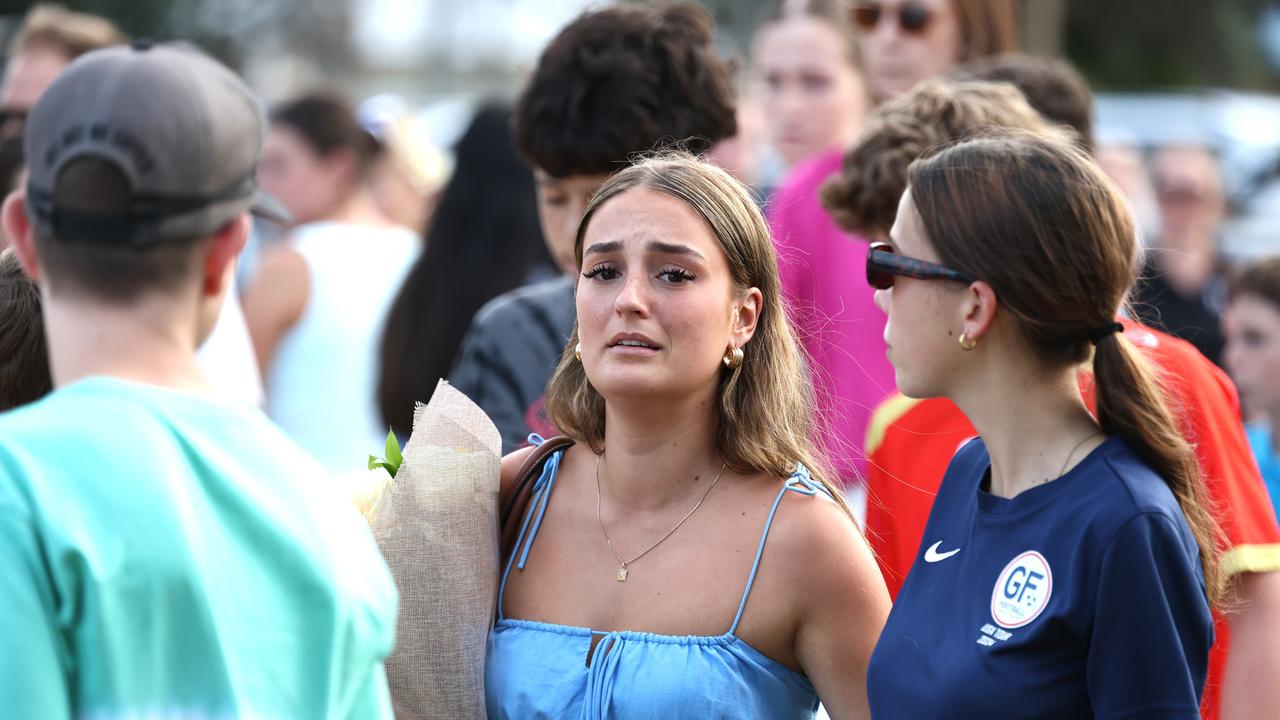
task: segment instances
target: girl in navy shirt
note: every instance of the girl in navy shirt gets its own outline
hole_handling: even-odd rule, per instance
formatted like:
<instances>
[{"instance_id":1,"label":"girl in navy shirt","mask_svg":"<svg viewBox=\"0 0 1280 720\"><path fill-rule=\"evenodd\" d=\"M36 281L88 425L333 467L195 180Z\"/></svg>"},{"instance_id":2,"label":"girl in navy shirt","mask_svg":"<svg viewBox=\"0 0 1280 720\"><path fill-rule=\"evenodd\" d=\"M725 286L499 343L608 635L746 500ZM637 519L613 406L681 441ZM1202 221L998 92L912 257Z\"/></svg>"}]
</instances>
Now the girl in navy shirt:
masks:
<instances>
[{"instance_id":1,"label":"girl in navy shirt","mask_svg":"<svg viewBox=\"0 0 1280 720\"><path fill-rule=\"evenodd\" d=\"M1075 146L1054 137L1005 132L958 144L913 164L888 245L871 247L867 275L888 318L885 334L899 389L910 397L949 397L963 410L981 434L952 460L933 507L924 541L873 655L867 679L871 709L875 718L1196 718L1213 634L1208 603L1217 595L1213 520L1203 505L1197 465L1152 377L1115 322L1138 250L1132 221L1121 198L1091 161ZM1080 363L1091 363L1097 386L1097 418L1085 408L1075 378Z\"/></svg>"}]
</instances>

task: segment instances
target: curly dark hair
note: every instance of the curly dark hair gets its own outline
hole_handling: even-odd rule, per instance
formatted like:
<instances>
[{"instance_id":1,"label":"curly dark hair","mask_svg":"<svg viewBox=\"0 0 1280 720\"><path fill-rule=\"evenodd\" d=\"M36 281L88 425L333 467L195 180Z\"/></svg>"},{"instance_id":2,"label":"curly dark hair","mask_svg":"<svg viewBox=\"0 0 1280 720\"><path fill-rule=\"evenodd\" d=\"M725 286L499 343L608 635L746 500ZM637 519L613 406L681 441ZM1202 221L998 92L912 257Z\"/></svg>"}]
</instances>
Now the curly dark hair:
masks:
<instances>
[{"instance_id":1,"label":"curly dark hair","mask_svg":"<svg viewBox=\"0 0 1280 720\"><path fill-rule=\"evenodd\" d=\"M582 14L561 31L544 50L517 104L515 132L517 147L535 166L555 177L608 173L622 168L633 155L676 143L693 154L702 154L716 142L737 133L731 63L720 58L712 44L713 21L705 10L687 2L657 8L622 5Z\"/></svg>"},{"instance_id":2,"label":"curly dark hair","mask_svg":"<svg viewBox=\"0 0 1280 720\"><path fill-rule=\"evenodd\" d=\"M822 185L820 201L839 226L849 231L877 237L887 236L895 220L899 200L907 186L907 169L912 162L934 150L993 128L1014 128L1045 132L1050 128L1017 89L1006 83L968 82L933 79L921 83L912 90L881 105L872 116L855 142L844 155L840 172Z\"/></svg>"}]
</instances>

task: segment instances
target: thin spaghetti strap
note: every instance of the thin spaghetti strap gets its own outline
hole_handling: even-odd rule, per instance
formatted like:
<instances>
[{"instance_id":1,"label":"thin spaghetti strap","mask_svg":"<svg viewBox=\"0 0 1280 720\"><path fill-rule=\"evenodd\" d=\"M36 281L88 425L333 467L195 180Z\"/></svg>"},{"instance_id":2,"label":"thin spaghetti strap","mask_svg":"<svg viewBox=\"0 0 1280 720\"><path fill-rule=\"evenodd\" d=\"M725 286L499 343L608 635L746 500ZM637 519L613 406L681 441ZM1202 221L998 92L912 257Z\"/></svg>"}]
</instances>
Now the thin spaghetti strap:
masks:
<instances>
[{"instance_id":1,"label":"thin spaghetti strap","mask_svg":"<svg viewBox=\"0 0 1280 720\"><path fill-rule=\"evenodd\" d=\"M813 495L826 490L819 484L814 482L803 467L799 467L795 474L786 480L777 495L772 506L763 529L754 561L736 614L727 635L735 635L756 577L767 539L778 508L786 492L791 491L806 495Z\"/></svg>"},{"instance_id":2,"label":"thin spaghetti strap","mask_svg":"<svg viewBox=\"0 0 1280 720\"><path fill-rule=\"evenodd\" d=\"M541 525L545 513L560 461L564 457L565 450L559 450L551 455L546 461L541 474L534 485L529 508L521 522L521 527L503 572L497 602L497 620L505 620L503 609L506 585L513 563L520 569L524 569L533 542ZM515 562L518 554L519 561Z\"/></svg>"}]
</instances>

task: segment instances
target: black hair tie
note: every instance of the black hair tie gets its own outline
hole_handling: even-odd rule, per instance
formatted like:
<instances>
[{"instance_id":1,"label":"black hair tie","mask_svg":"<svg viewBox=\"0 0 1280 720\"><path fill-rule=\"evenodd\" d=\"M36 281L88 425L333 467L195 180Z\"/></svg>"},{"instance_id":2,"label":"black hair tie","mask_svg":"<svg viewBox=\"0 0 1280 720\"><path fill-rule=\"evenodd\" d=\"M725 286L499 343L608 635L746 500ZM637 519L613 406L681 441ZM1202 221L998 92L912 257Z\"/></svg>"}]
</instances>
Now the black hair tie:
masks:
<instances>
[{"instance_id":1,"label":"black hair tie","mask_svg":"<svg viewBox=\"0 0 1280 720\"><path fill-rule=\"evenodd\" d=\"M1094 346L1098 345L1100 341L1113 334L1123 332L1123 325L1118 322L1113 322L1098 328L1089 334L1089 339Z\"/></svg>"}]
</instances>

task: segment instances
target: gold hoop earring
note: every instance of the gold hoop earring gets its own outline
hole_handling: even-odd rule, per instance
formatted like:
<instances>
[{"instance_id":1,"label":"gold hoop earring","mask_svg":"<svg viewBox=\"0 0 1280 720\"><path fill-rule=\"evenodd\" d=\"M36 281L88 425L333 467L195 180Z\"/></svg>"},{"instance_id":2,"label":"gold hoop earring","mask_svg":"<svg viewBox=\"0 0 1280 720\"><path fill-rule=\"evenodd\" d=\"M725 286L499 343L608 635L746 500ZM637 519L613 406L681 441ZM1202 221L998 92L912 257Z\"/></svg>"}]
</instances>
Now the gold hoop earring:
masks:
<instances>
[{"instance_id":1,"label":"gold hoop earring","mask_svg":"<svg viewBox=\"0 0 1280 720\"><path fill-rule=\"evenodd\" d=\"M581 363L582 357L582 348L581 343L578 343L575 348L574 354L577 361Z\"/></svg>"},{"instance_id":2,"label":"gold hoop earring","mask_svg":"<svg viewBox=\"0 0 1280 720\"><path fill-rule=\"evenodd\" d=\"M967 337L967 334L962 332L959 338L959 344L962 350L967 352L975 348L977 344L977 340L972 340Z\"/></svg>"},{"instance_id":3,"label":"gold hoop earring","mask_svg":"<svg viewBox=\"0 0 1280 720\"><path fill-rule=\"evenodd\" d=\"M734 370L742 366L745 355L743 350L738 347L730 347L725 353L722 359L724 366L730 370Z\"/></svg>"}]
</instances>

